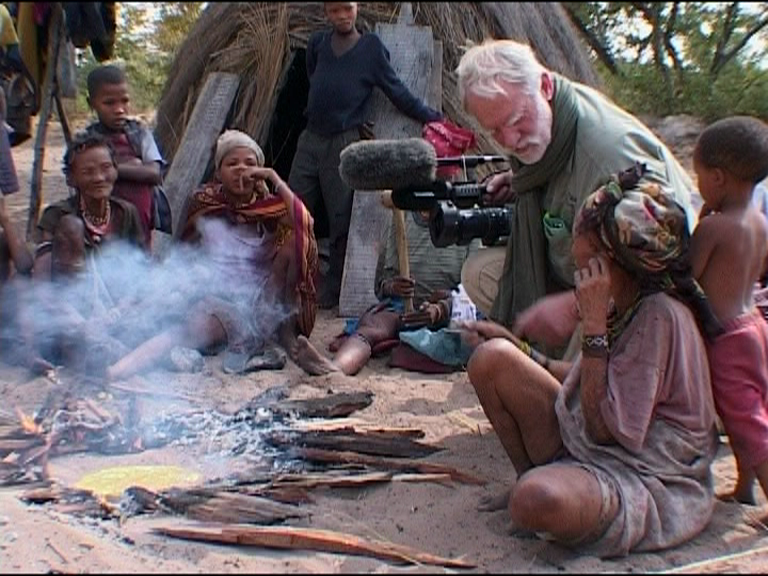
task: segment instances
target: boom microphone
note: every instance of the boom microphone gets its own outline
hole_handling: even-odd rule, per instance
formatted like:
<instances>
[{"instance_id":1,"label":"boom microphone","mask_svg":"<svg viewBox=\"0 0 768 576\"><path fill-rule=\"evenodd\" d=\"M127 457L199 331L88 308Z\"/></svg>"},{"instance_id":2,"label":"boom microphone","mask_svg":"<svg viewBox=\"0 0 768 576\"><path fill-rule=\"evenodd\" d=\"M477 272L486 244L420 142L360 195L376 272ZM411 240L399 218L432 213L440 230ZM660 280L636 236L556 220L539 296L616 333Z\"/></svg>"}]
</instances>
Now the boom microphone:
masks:
<instances>
[{"instance_id":1,"label":"boom microphone","mask_svg":"<svg viewBox=\"0 0 768 576\"><path fill-rule=\"evenodd\" d=\"M470 170L482 164L497 162L508 162L507 157L495 155L463 156L437 158L434 147L424 139L418 138L396 140L365 140L352 143L341 151L339 170L342 180L350 187L357 190L392 190L406 188L421 188L430 189L437 180L436 174L439 167L454 166Z\"/></svg>"},{"instance_id":2,"label":"boom microphone","mask_svg":"<svg viewBox=\"0 0 768 576\"><path fill-rule=\"evenodd\" d=\"M427 186L436 179L437 159L434 147L425 140L418 138L395 140L365 140L352 143L342 150L340 156L339 173L344 183L356 190L385 190L416 186Z\"/></svg>"}]
</instances>

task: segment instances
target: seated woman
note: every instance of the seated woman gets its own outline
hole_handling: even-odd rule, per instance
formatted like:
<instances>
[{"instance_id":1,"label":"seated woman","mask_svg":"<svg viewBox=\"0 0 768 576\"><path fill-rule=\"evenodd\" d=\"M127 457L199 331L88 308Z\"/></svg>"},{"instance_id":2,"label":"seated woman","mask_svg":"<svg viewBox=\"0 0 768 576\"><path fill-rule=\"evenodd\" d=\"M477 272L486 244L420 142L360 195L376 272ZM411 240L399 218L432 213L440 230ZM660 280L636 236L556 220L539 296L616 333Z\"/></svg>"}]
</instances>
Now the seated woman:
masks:
<instances>
[{"instance_id":1,"label":"seated woman","mask_svg":"<svg viewBox=\"0 0 768 576\"><path fill-rule=\"evenodd\" d=\"M583 330L582 350L561 380L504 337L504 329L490 322L466 323L467 336L486 340L474 350L468 368L469 378L518 475L507 502L514 529L539 533L582 552L607 557L671 547L693 538L708 525L715 503L711 467L717 448L717 435L705 344L702 335L717 332L718 325L701 290L692 278L687 251L689 239L683 210L655 185L640 181L641 165L590 194L574 220L575 291Z\"/></svg>"},{"instance_id":2,"label":"seated woman","mask_svg":"<svg viewBox=\"0 0 768 576\"><path fill-rule=\"evenodd\" d=\"M89 282L79 282L86 271L86 262L109 245L122 241L142 251L144 241L138 214L134 206L111 195L117 176L117 166L112 146L100 136L77 133L65 153L63 169L68 183L75 193L67 199L49 206L44 210L38 225L43 242L36 249L32 274L33 287L22 295L24 304L20 309L21 332L29 352L26 362L33 371L41 373L53 369L54 364L70 366L85 370L84 362L93 345L109 341L117 346L117 350L124 351L106 332L109 321L101 302L96 302L96 294L87 291ZM92 266L87 273L98 274ZM105 351L100 346L95 357Z\"/></svg>"},{"instance_id":3,"label":"seated woman","mask_svg":"<svg viewBox=\"0 0 768 576\"><path fill-rule=\"evenodd\" d=\"M122 379L153 364L166 355L176 345L211 353L227 348L222 365L227 372L237 373L245 370L250 359L261 352L270 341L277 339L296 363L310 374L319 373L317 364L297 355L297 336L309 336L314 326L316 311L314 276L317 266L317 247L313 231L313 220L301 201L273 169L264 167L264 155L258 144L248 135L236 130L227 130L218 139L215 154L215 179L190 196L181 228L181 241L199 246L202 258L207 258L214 271L215 285L193 305L182 325L172 327L143 343L108 369L107 378Z\"/></svg>"}]
</instances>

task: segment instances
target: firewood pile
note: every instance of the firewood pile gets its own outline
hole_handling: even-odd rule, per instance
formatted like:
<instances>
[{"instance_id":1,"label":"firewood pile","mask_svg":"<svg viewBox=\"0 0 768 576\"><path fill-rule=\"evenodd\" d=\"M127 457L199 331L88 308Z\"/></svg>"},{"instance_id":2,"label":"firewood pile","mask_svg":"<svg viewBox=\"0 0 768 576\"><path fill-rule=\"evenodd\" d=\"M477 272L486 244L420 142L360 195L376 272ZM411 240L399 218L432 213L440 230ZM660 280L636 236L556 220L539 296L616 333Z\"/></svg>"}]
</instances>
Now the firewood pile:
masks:
<instances>
[{"instance_id":1,"label":"firewood pile","mask_svg":"<svg viewBox=\"0 0 768 576\"><path fill-rule=\"evenodd\" d=\"M135 398L109 404L56 388L32 417L18 410L16 416L0 413L0 486L25 485L28 489L20 497L29 504L51 506L56 512L120 521L142 514L180 516L206 525L201 533L194 527L163 527L156 532L172 537L212 540L223 542L279 547L295 547L369 555L404 562L410 557L444 566L465 566L464 562L393 549L348 535L308 531L291 538L272 532L254 532L253 527L300 522L310 516L314 500L311 493L316 488L355 488L390 482L432 482L450 485L455 482L483 485L486 481L469 473L424 458L443 449L423 442L424 431L414 428L386 428L349 417L355 412L372 404L372 393L342 393L307 399L289 399L286 386L271 388L231 415L209 410L199 410L178 414L163 414L151 423L141 423ZM176 444L200 447L241 466L227 467L235 472L191 488L178 487L155 491L139 486L131 486L118 497L106 497L87 490L65 486L50 476L48 462L51 457L78 452L124 454ZM211 533L210 524L222 525L222 531ZM241 539L234 537L232 531L245 530ZM302 530L296 525L284 530Z\"/></svg>"}]
</instances>

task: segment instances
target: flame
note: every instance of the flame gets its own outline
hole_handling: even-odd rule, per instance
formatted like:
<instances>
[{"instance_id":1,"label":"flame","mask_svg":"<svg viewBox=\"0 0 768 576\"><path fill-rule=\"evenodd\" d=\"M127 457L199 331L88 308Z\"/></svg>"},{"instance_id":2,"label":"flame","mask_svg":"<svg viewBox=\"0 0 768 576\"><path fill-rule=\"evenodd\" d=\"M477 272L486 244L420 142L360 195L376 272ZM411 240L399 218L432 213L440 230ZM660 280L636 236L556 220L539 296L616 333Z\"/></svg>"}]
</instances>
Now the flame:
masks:
<instances>
[{"instance_id":1,"label":"flame","mask_svg":"<svg viewBox=\"0 0 768 576\"><path fill-rule=\"evenodd\" d=\"M21 427L24 432L29 434L42 435L44 430L40 424L35 423L34 418L24 413L20 408L16 407L15 409L16 413L19 418Z\"/></svg>"}]
</instances>

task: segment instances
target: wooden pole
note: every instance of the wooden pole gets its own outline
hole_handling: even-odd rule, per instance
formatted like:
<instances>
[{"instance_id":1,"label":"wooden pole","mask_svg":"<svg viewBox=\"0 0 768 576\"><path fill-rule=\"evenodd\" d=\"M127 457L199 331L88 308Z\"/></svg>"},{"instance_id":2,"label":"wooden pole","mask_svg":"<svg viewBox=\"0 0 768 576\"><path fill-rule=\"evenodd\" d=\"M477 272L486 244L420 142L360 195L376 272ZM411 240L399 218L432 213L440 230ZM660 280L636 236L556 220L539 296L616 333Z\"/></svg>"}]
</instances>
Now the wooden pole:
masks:
<instances>
[{"instance_id":1,"label":"wooden pole","mask_svg":"<svg viewBox=\"0 0 768 576\"><path fill-rule=\"evenodd\" d=\"M59 118L67 148L70 146L72 139L71 130L61 98L58 83L57 81L54 93L54 97L57 110L57 114Z\"/></svg>"},{"instance_id":2,"label":"wooden pole","mask_svg":"<svg viewBox=\"0 0 768 576\"><path fill-rule=\"evenodd\" d=\"M393 221L399 268L399 275L406 278L410 278L410 270L407 238L406 233L404 215L403 211L397 208L393 208ZM406 313L413 312L413 297L408 297L404 299L404 307Z\"/></svg>"},{"instance_id":3,"label":"wooden pole","mask_svg":"<svg viewBox=\"0 0 768 576\"><path fill-rule=\"evenodd\" d=\"M41 107L38 116L38 121L34 151L34 155L26 237L28 241L33 241L42 206L42 193L41 186L47 128L48 121L50 117L55 85L56 64L63 21L63 9L60 2L52 3L48 31L48 44L45 75L42 87Z\"/></svg>"}]
</instances>

